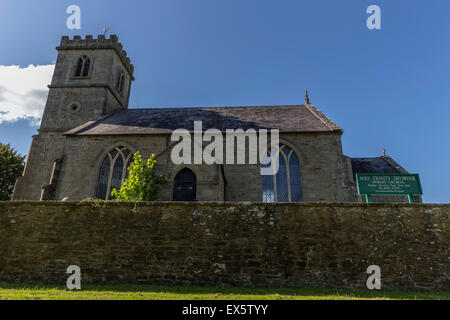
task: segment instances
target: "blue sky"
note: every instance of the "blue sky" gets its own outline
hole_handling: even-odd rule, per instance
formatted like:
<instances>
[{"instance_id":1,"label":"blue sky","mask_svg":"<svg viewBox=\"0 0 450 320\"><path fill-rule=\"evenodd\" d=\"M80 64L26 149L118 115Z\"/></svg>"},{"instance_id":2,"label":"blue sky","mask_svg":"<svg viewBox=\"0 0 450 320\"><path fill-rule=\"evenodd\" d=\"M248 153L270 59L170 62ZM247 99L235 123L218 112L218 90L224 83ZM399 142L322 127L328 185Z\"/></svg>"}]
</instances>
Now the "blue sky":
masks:
<instances>
[{"instance_id":1,"label":"blue sky","mask_svg":"<svg viewBox=\"0 0 450 320\"><path fill-rule=\"evenodd\" d=\"M450 62L449 21L450 2L445 0L385 0L325 0L177 0L127 1L105 0L86 1L40 0L0 0L0 65L12 70L10 66L51 65L56 61L56 48L62 35L98 35L107 26L119 37L136 68L130 107L219 106L303 104L305 88L309 90L312 102L344 129L343 144L345 154L352 157L380 157L382 148L409 171L421 175L426 202L450 202L450 172L448 168L450 157ZM11 119L0 123L0 141L10 143L25 155L37 127L27 120ZM366 26L366 8L373 3L380 6L382 14L382 30L368 30ZM66 8L74 3L82 9L82 30L68 30L66 26Z\"/></svg>"}]
</instances>

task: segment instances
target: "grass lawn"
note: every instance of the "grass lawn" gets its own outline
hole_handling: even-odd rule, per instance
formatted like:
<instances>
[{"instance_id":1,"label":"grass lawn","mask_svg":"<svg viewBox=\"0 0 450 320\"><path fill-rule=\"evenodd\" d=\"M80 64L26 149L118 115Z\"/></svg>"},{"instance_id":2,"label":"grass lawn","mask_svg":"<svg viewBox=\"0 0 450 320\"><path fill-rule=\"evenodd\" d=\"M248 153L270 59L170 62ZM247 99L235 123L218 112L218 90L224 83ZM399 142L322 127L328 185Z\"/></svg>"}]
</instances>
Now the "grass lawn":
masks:
<instances>
[{"instance_id":1,"label":"grass lawn","mask_svg":"<svg viewBox=\"0 0 450 320\"><path fill-rule=\"evenodd\" d=\"M450 291L380 291L358 290L343 290L308 288L268 288L264 289L238 288L208 287L186 286L158 286L146 285L82 286L82 291L69 291L61 286L29 285L13 285L0 283L0 300L355 300L380 299L385 300L396 299L417 299L450 300Z\"/></svg>"}]
</instances>

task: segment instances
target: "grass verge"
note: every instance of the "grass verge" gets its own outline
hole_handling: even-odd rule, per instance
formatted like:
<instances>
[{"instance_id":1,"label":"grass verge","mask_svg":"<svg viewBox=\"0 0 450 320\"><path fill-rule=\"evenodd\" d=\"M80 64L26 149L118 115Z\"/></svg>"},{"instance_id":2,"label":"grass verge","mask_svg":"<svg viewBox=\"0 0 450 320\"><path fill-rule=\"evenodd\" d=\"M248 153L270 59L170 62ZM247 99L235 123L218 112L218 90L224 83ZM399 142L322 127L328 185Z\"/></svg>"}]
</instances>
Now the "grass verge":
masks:
<instances>
[{"instance_id":1,"label":"grass verge","mask_svg":"<svg viewBox=\"0 0 450 320\"><path fill-rule=\"evenodd\" d=\"M127 285L82 286L82 291L70 291L61 286L8 284L0 284L0 300L373 300L450 300L450 291L382 291L325 289L321 288L261 288L257 289L245 288L182 286Z\"/></svg>"}]
</instances>

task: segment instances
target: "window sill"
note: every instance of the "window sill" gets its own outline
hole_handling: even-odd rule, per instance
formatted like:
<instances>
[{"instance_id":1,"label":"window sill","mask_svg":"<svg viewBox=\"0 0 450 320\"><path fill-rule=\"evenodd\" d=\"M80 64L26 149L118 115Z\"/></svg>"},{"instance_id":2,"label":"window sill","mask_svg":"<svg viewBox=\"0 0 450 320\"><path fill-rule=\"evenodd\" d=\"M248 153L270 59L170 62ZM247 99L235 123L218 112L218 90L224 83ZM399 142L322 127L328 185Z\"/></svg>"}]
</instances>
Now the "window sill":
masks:
<instances>
[{"instance_id":1,"label":"window sill","mask_svg":"<svg viewBox=\"0 0 450 320\"><path fill-rule=\"evenodd\" d=\"M85 76L87 77L71 77L70 80L84 80L92 78L89 76Z\"/></svg>"}]
</instances>

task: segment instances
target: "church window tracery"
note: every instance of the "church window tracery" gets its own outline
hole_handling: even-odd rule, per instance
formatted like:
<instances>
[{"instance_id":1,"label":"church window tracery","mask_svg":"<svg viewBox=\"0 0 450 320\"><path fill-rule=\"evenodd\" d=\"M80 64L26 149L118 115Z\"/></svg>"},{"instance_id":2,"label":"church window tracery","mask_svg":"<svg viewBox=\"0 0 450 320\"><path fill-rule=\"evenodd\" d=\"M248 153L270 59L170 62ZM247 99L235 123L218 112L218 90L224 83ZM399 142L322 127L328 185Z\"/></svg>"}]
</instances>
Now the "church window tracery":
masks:
<instances>
[{"instance_id":1,"label":"church window tracery","mask_svg":"<svg viewBox=\"0 0 450 320\"><path fill-rule=\"evenodd\" d=\"M74 76L77 77L88 77L90 72L91 64L91 60L88 56L84 55L78 59L76 67Z\"/></svg>"},{"instance_id":2,"label":"church window tracery","mask_svg":"<svg viewBox=\"0 0 450 320\"><path fill-rule=\"evenodd\" d=\"M132 157L132 152L127 148L122 146L120 147L116 147L108 153L101 165L100 170L97 192L97 199L110 200L111 198L111 194L112 190L120 188L125 181L128 176L128 168L130 164Z\"/></svg>"},{"instance_id":3,"label":"church window tracery","mask_svg":"<svg viewBox=\"0 0 450 320\"><path fill-rule=\"evenodd\" d=\"M279 151L279 169L277 174L262 176L263 190L263 202L269 203L280 202L302 202L303 200L301 184L300 165L298 158L294 151L285 145L281 145ZM270 163L262 166L269 168L272 164ZM272 163L274 160L274 156L269 154Z\"/></svg>"}]
</instances>

